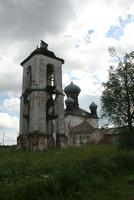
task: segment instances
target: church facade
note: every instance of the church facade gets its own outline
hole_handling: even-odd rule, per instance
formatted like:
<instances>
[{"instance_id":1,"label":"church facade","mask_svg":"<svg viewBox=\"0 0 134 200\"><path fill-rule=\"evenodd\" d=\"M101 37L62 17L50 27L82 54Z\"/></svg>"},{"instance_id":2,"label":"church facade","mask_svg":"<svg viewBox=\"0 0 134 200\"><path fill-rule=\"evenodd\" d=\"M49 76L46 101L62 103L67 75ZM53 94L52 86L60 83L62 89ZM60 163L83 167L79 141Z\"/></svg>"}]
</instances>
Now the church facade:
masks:
<instances>
[{"instance_id":1,"label":"church facade","mask_svg":"<svg viewBox=\"0 0 134 200\"><path fill-rule=\"evenodd\" d=\"M93 103L89 106L90 112L88 112L80 108L79 103L78 97L81 90L79 87L72 82L67 86L65 87L64 92L66 94L66 98L65 103L66 106L64 114L65 128L65 135L67 136L68 140L68 145L74 146L75 145L88 144L93 143L93 133L97 128L98 130L98 121L97 110L97 106L96 104L92 102Z\"/></svg>"},{"instance_id":2,"label":"church facade","mask_svg":"<svg viewBox=\"0 0 134 200\"><path fill-rule=\"evenodd\" d=\"M43 41L41 41L40 47L37 47L21 64L23 68L23 76L22 91L22 95L20 99L20 131L19 136L17 139L18 148L22 148L36 150L43 150L48 148L57 147L64 147L74 145L88 144L93 142L93 133L98 127L97 105L93 102L89 107L91 112L88 112L79 107L79 103L78 98L80 92L80 88L72 82L63 90L62 87L62 64L64 64L64 60L56 56L52 51L48 50L48 44ZM65 105L66 105L64 110L64 96L66 95Z\"/></svg>"}]
</instances>

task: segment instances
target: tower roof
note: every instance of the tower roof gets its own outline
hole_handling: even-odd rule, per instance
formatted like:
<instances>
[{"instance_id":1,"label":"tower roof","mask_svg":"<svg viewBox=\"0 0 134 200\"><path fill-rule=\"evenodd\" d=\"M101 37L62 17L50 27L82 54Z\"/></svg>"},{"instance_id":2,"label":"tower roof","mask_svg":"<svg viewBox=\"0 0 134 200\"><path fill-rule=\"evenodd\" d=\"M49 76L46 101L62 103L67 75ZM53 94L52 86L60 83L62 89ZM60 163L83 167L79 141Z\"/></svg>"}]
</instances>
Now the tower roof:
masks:
<instances>
[{"instance_id":1,"label":"tower roof","mask_svg":"<svg viewBox=\"0 0 134 200\"><path fill-rule=\"evenodd\" d=\"M65 87L64 91L66 95L73 94L71 93L75 94L79 94L81 90L79 87L80 86L75 85L72 81L68 86Z\"/></svg>"},{"instance_id":2,"label":"tower roof","mask_svg":"<svg viewBox=\"0 0 134 200\"><path fill-rule=\"evenodd\" d=\"M48 45L48 44L41 40L41 43L39 48L37 47L25 60L21 62L22 67L23 65L24 64L35 55L44 55L48 57L53 58L62 62L62 64L64 64L64 60L60 58L55 56L55 54L51 51L50 51L47 49Z\"/></svg>"}]
</instances>

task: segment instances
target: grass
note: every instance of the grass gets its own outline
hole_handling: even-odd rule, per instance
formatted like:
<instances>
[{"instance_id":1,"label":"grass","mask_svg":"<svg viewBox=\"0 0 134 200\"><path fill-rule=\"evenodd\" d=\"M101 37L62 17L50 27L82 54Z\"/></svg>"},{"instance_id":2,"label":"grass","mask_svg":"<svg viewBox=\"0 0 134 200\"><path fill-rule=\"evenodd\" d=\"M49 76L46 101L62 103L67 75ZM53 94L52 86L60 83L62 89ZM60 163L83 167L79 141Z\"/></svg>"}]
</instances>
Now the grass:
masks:
<instances>
[{"instance_id":1,"label":"grass","mask_svg":"<svg viewBox=\"0 0 134 200\"><path fill-rule=\"evenodd\" d=\"M88 147L72 148L61 150L49 150L44 152L36 151L29 151L17 150L14 148L0 148L0 200L130 200L134 199L134 151L117 149L116 147L107 145L99 145L97 146L93 145Z\"/></svg>"}]
</instances>

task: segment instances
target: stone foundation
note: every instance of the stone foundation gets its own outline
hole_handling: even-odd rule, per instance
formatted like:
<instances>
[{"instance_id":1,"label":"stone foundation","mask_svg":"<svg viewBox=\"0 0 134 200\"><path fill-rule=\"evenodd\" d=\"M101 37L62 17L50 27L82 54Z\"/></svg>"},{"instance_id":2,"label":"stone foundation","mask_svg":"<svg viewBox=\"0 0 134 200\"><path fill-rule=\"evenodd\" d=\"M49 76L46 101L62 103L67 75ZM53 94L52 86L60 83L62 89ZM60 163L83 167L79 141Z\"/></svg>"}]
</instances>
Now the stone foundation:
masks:
<instances>
[{"instance_id":1,"label":"stone foundation","mask_svg":"<svg viewBox=\"0 0 134 200\"><path fill-rule=\"evenodd\" d=\"M19 137L17 139L17 147L18 149L35 150L44 150L46 149L55 147L54 143L54 139L53 136L49 135L40 134L36 133L37 134L33 133L35 134L25 134L19 135ZM63 148L67 146L68 139L67 138L64 134L60 134L60 135L58 134L56 138L56 147L58 147Z\"/></svg>"},{"instance_id":2,"label":"stone foundation","mask_svg":"<svg viewBox=\"0 0 134 200\"><path fill-rule=\"evenodd\" d=\"M18 149L34 150L44 150L50 148L52 148L54 145L54 140L52 136L50 135L38 134L39 133L35 134L27 134L19 135L19 137L17 139L17 143Z\"/></svg>"}]
</instances>

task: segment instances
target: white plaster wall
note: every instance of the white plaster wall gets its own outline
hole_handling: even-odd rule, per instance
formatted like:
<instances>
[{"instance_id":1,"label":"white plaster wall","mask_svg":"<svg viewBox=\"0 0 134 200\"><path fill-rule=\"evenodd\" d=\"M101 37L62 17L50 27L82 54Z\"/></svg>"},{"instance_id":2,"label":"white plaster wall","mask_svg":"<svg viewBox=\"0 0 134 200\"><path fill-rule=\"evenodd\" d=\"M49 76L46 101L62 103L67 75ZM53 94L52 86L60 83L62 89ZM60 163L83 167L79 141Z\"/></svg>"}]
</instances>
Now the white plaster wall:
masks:
<instances>
[{"instance_id":1,"label":"white plaster wall","mask_svg":"<svg viewBox=\"0 0 134 200\"><path fill-rule=\"evenodd\" d=\"M37 91L33 92L30 94L30 113L29 128L29 132L31 133L39 131L39 92Z\"/></svg>"},{"instance_id":2,"label":"white plaster wall","mask_svg":"<svg viewBox=\"0 0 134 200\"><path fill-rule=\"evenodd\" d=\"M23 88L22 93L24 93L26 88L26 82L27 70L28 66L31 66L31 73L32 79L31 88L34 89L38 89L39 87L39 80L40 82L39 77L39 67L40 61L39 63L40 58L39 58L40 56L38 55L36 55L34 56L23 65ZM46 77L43 78L46 79Z\"/></svg>"},{"instance_id":3,"label":"white plaster wall","mask_svg":"<svg viewBox=\"0 0 134 200\"><path fill-rule=\"evenodd\" d=\"M65 128L64 113L64 96L63 95L59 95L57 99L56 105L57 103L57 109L58 107L57 112L58 116L57 123L58 134L65 134Z\"/></svg>"},{"instance_id":4,"label":"white plaster wall","mask_svg":"<svg viewBox=\"0 0 134 200\"><path fill-rule=\"evenodd\" d=\"M74 127L80 124L85 121L85 118L77 116L70 115L66 115L68 116L65 116L65 132L66 136L68 136L70 132L70 128ZM89 118L88 120L87 118L87 122L95 128L98 128L98 119L93 118Z\"/></svg>"},{"instance_id":5,"label":"white plaster wall","mask_svg":"<svg viewBox=\"0 0 134 200\"><path fill-rule=\"evenodd\" d=\"M44 92L40 91L39 94L39 112L38 110L39 114L39 132L42 133L46 133L46 98L47 100L46 95L48 95Z\"/></svg>"},{"instance_id":6,"label":"white plaster wall","mask_svg":"<svg viewBox=\"0 0 134 200\"><path fill-rule=\"evenodd\" d=\"M65 123L67 127L69 126L70 127L74 127L81 123L85 121L85 118L77 116L70 115L66 115L68 116L65 116ZM86 120L89 124L91 124L94 128L98 128L98 119L92 118L90 118Z\"/></svg>"},{"instance_id":7,"label":"white plaster wall","mask_svg":"<svg viewBox=\"0 0 134 200\"><path fill-rule=\"evenodd\" d=\"M20 134L28 134L28 127L29 129L28 119L23 116L23 111L25 110L24 105L24 97L21 97L20 102Z\"/></svg>"},{"instance_id":8,"label":"white plaster wall","mask_svg":"<svg viewBox=\"0 0 134 200\"><path fill-rule=\"evenodd\" d=\"M84 118L78 116L68 115L66 116L65 117L65 134L68 135L70 131L71 126L72 127L75 127L76 126L84 121Z\"/></svg>"}]
</instances>

